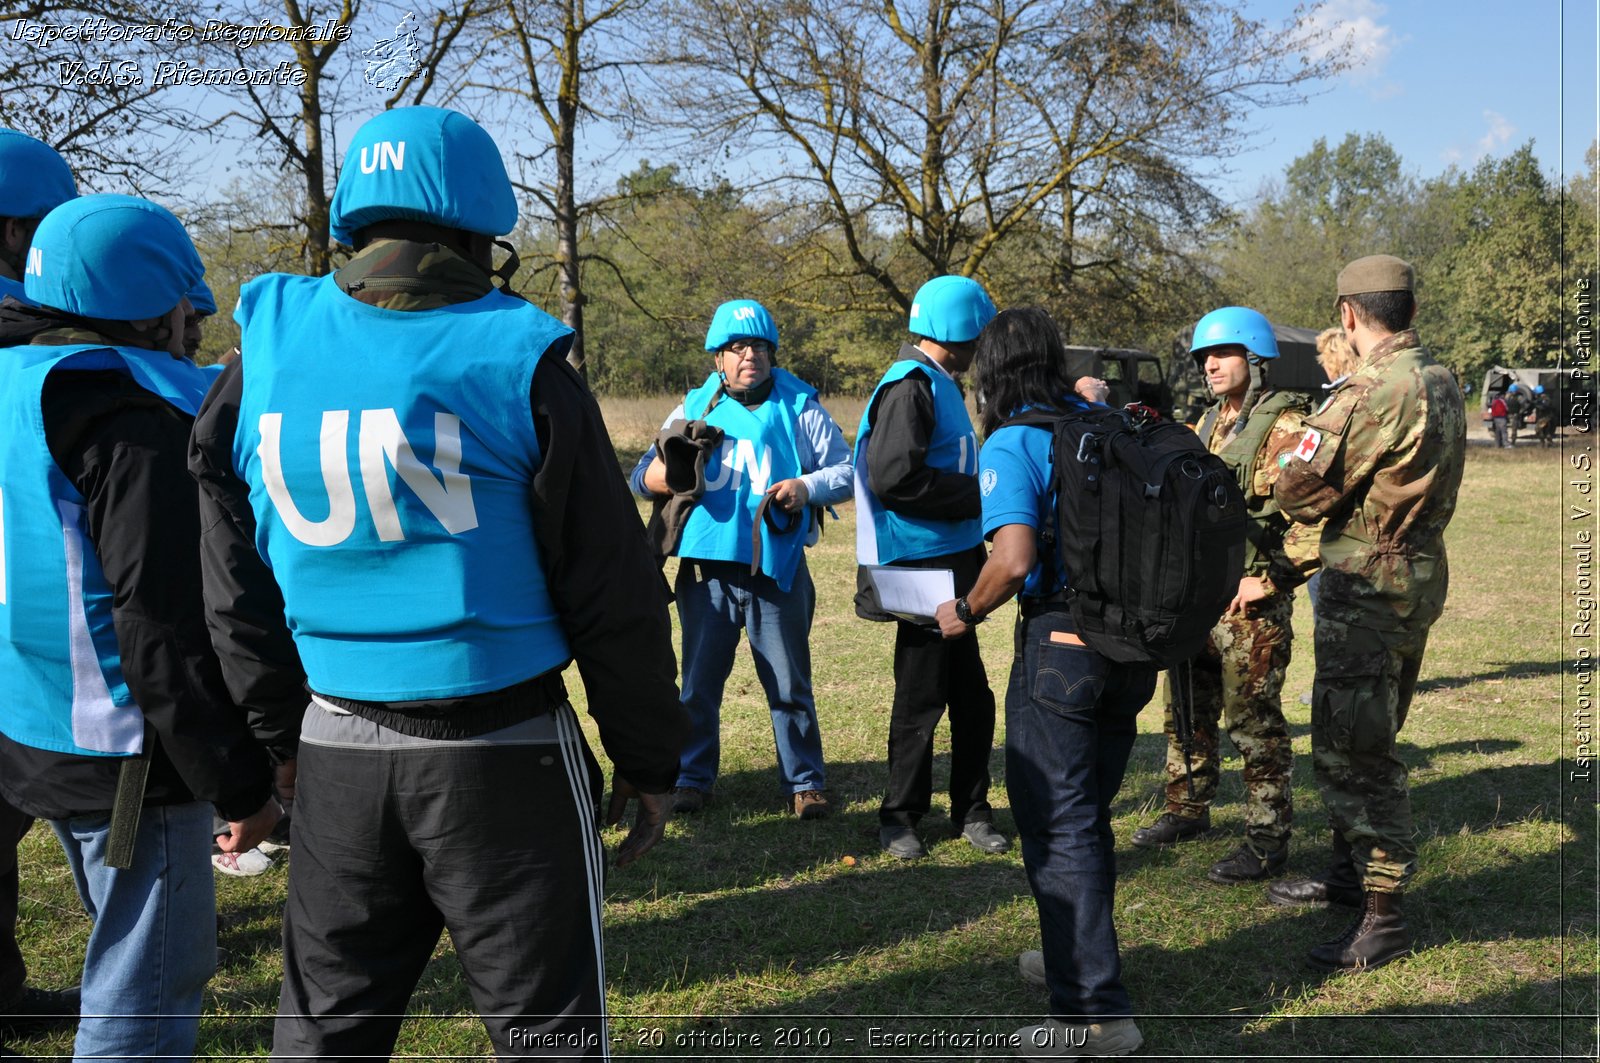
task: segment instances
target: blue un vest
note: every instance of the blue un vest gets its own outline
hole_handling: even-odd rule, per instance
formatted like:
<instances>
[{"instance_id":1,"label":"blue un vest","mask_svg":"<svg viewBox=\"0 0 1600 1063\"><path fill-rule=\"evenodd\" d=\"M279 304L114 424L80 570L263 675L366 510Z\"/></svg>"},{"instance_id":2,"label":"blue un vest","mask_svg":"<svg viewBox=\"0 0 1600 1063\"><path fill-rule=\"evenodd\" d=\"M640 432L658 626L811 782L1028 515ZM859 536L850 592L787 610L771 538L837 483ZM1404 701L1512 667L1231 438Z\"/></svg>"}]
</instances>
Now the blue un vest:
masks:
<instances>
[{"instance_id":1,"label":"blue un vest","mask_svg":"<svg viewBox=\"0 0 1600 1063\"><path fill-rule=\"evenodd\" d=\"M193 417L210 381L192 362L160 352L89 345L25 346L0 350L0 465L0 706L0 730L13 741L42 750L89 756L126 756L142 751L144 719L124 680L112 616L112 593L88 535L85 500L52 459L46 440L40 396L51 372L112 369L128 374L141 387Z\"/></svg>"},{"instance_id":2,"label":"blue un vest","mask_svg":"<svg viewBox=\"0 0 1600 1063\"><path fill-rule=\"evenodd\" d=\"M904 359L892 364L869 400L858 431L855 455L856 475L867 491L872 491L866 458L872 418L880 391L914 372L921 372L931 382L935 413L935 422L925 464L936 470L976 476L978 471L978 443L960 389L943 373L916 360ZM912 517L891 512L880 505L876 506L875 525L879 564L935 557L978 546L983 537L981 517L949 521Z\"/></svg>"},{"instance_id":3,"label":"blue un vest","mask_svg":"<svg viewBox=\"0 0 1600 1063\"><path fill-rule=\"evenodd\" d=\"M725 396L705 415L706 407L717 394L722 380L713 372L701 386L684 398L685 419L703 419L725 431L724 443L706 464L706 491L689 513L676 554L681 557L749 563L752 558L752 528L757 508L770 485L802 475L797 436L799 414L816 390L784 369L773 369L773 389L767 400L752 410ZM803 524L791 532L776 535L763 523L761 571L788 592L803 555L806 530Z\"/></svg>"},{"instance_id":4,"label":"blue un vest","mask_svg":"<svg viewBox=\"0 0 1600 1063\"><path fill-rule=\"evenodd\" d=\"M26 297L23 283L0 275L0 299L7 297L13 297L25 305L31 306L38 305Z\"/></svg>"},{"instance_id":5,"label":"blue un vest","mask_svg":"<svg viewBox=\"0 0 1600 1063\"><path fill-rule=\"evenodd\" d=\"M242 328L243 388L233 459L258 522L256 544L283 592L287 622L313 690L338 697L383 702L464 696L502 689L566 664L571 654L550 597L531 518L531 482L541 459L528 398L540 355L571 331L530 304L498 293L436 310L396 311L366 305L340 292L332 276L313 278L273 274L247 283L234 316Z\"/></svg>"}]
</instances>

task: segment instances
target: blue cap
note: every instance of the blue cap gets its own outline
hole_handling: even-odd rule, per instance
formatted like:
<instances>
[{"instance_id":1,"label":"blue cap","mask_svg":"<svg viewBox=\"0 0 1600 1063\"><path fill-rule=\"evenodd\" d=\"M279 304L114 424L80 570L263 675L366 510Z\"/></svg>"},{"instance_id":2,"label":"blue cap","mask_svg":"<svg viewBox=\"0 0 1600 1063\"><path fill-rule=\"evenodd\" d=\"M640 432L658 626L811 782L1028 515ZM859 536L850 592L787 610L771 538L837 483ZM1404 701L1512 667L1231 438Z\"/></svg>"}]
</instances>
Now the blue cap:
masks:
<instances>
[{"instance_id":1,"label":"blue cap","mask_svg":"<svg viewBox=\"0 0 1600 1063\"><path fill-rule=\"evenodd\" d=\"M0 129L0 217L25 218L41 218L57 206L77 196L75 183L69 167L56 151L40 140L12 129Z\"/></svg>"},{"instance_id":2,"label":"blue cap","mask_svg":"<svg viewBox=\"0 0 1600 1063\"><path fill-rule=\"evenodd\" d=\"M974 340L996 314L994 303L981 285L969 277L948 275L931 279L920 288L913 299L907 327L911 333L940 342L965 342Z\"/></svg>"},{"instance_id":3,"label":"blue cap","mask_svg":"<svg viewBox=\"0 0 1600 1063\"><path fill-rule=\"evenodd\" d=\"M518 206L498 148L490 134L466 115L448 109L421 106L390 109L366 122L356 133L344 160L330 209L330 234L341 243L352 244L354 232L375 222L392 219L414 219L492 236L510 233L518 218Z\"/></svg>"},{"instance_id":4,"label":"blue cap","mask_svg":"<svg viewBox=\"0 0 1600 1063\"><path fill-rule=\"evenodd\" d=\"M187 297L196 313L201 316L208 316L213 315L218 311L213 294L205 282L201 279L187 292Z\"/></svg>"},{"instance_id":5,"label":"blue cap","mask_svg":"<svg viewBox=\"0 0 1600 1063\"><path fill-rule=\"evenodd\" d=\"M776 350L778 346L778 331L774 320L766 308L754 300L742 299L722 303L715 311L705 339L705 351L718 351L736 338L757 338L765 340Z\"/></svg>"},{"instance_id":6,"label":"blue cap","mask_svg":"<svg viewBox=\"0 0 1600 1063\"><path fill-rule=\"evenodd\" d=\"M1195 327L1190 346L1190 353L1198 355L1211 348L1222 346L1241 346L1258 359L1267 360L1278 358L1280 353L1271 323L1263 314L1250 308L1231 306L1215 310L1202 317Z\"/></svg>"},{"instance_id":7,"label":"blue cap","mask_svg":"<svg viewBox=\"0 0 1600 1063\"><path fill-rule=\"evenodd\" d=\"M49 212L36 229L24 268L24 288L26 296L39 304L83 316L112 320L139 320L161 316L176 307L204 273L203 264L182 224L169 210L147 200L115 193L78 197Z\"/></svg>"}]
</instances>

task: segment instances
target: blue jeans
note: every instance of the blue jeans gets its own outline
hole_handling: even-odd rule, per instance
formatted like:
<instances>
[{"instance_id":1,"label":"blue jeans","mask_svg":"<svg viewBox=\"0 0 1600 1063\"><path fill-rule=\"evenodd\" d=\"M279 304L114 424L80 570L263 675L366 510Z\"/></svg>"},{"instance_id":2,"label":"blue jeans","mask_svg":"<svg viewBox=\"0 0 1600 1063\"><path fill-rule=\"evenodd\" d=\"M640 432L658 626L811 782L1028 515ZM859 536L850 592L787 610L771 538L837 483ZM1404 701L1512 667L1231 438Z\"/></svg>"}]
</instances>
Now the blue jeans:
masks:
<instances>
[{"instance_id":1,"label":"blue jeans","mask_svg":"<svg viewBox=\"0 0 1600 1063\"><path fill-rule=\"evenodd\" d=\"M731 671L741 628L747 633L758 675L769 704L782 788L789 794L825 788L825 769L811 682L809 636L815 605L815 590L803 557L787 594L765 574L751 576L747 564L684 559L680 564L675 590L683 638L681 699L692 725L681 754L678 786L710 791L717 775L720 761L720 708L726 679Z\"/></svg>"},{"instance_id":2,"label":"blue jeans","mask_svg":"<svg viewBox=\"0 0 1600 1063\"><path fill-rule=\"evenodd\" d=\"M1007 785L1029 882L1038 907L1052 1015L1066 1021L1129 1016L1132 1006L1123 984L1113 912L1116 869L1109 807L1119 789L1136 733L1136 716L1155 691L1154 667L1114 663L1085 647L1052 640L1052 633L1072 631L1071 617L1063 612L1046 612L1021 621L1006 700Z\"/></svg>"},{"instance_id":3,"label":"blue jeans","mask_svg":"<svg viewBox=\"0 0 1600 1063\"><path fill-rule=\"evenodd\" d=\"M130 869L111 869L104 864L110 825L107 814L51 822L65 851L81 899L93 923L85 955L80 1023L75 1042L76 1058L189 1060L195 1052L203 990L216 968L216 927L210 829L212 809L207 803L143 807Z\"/></svg>"}]
</instances>

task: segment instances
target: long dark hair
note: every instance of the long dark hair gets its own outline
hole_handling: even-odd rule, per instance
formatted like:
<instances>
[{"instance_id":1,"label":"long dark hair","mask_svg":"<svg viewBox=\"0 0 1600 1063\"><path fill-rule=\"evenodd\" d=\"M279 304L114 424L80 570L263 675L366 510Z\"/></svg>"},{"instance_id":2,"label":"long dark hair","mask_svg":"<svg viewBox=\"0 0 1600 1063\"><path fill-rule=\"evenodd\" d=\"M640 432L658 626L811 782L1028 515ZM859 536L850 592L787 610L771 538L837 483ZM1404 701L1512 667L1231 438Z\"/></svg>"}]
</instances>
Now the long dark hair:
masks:
<instances>
[{"instance_id":1,"label":"long dark hair","mask_svg":"<svg viewBox=\"0 0 1600 1063\"><path fill-rule=\"evenodd\" d=\"M975 381L981 400L980 416L985 437L993 433L1005 419L1028 407L1047 410L1066 410L1074 393L1075 378L1068 372L1066 356L1059 331L1051 316L1041 307L1021 307L1001 311L984 329L978 338L975 359Z\"/></svg>"}]
</instances>

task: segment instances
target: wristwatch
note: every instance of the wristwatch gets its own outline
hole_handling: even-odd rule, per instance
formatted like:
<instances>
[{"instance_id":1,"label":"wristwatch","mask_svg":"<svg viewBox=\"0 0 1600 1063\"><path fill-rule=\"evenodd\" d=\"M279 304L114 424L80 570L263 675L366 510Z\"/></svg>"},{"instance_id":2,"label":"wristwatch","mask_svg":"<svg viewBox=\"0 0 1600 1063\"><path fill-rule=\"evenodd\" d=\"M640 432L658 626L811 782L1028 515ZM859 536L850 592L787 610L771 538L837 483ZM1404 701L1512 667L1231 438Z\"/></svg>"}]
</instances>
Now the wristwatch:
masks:
<instances>
[{"instance_id":1,"label":"wristwatch","mask_svg":"<svg viewBox=\"0 0 1600 1063\"><path fill-rule=\"evenodd\" d=\"M982 622L986 618L975 616L971 611L965 596L955 600L954 611L957 619L968 626L974 626Z\"/></svg>"}]
</instances>

